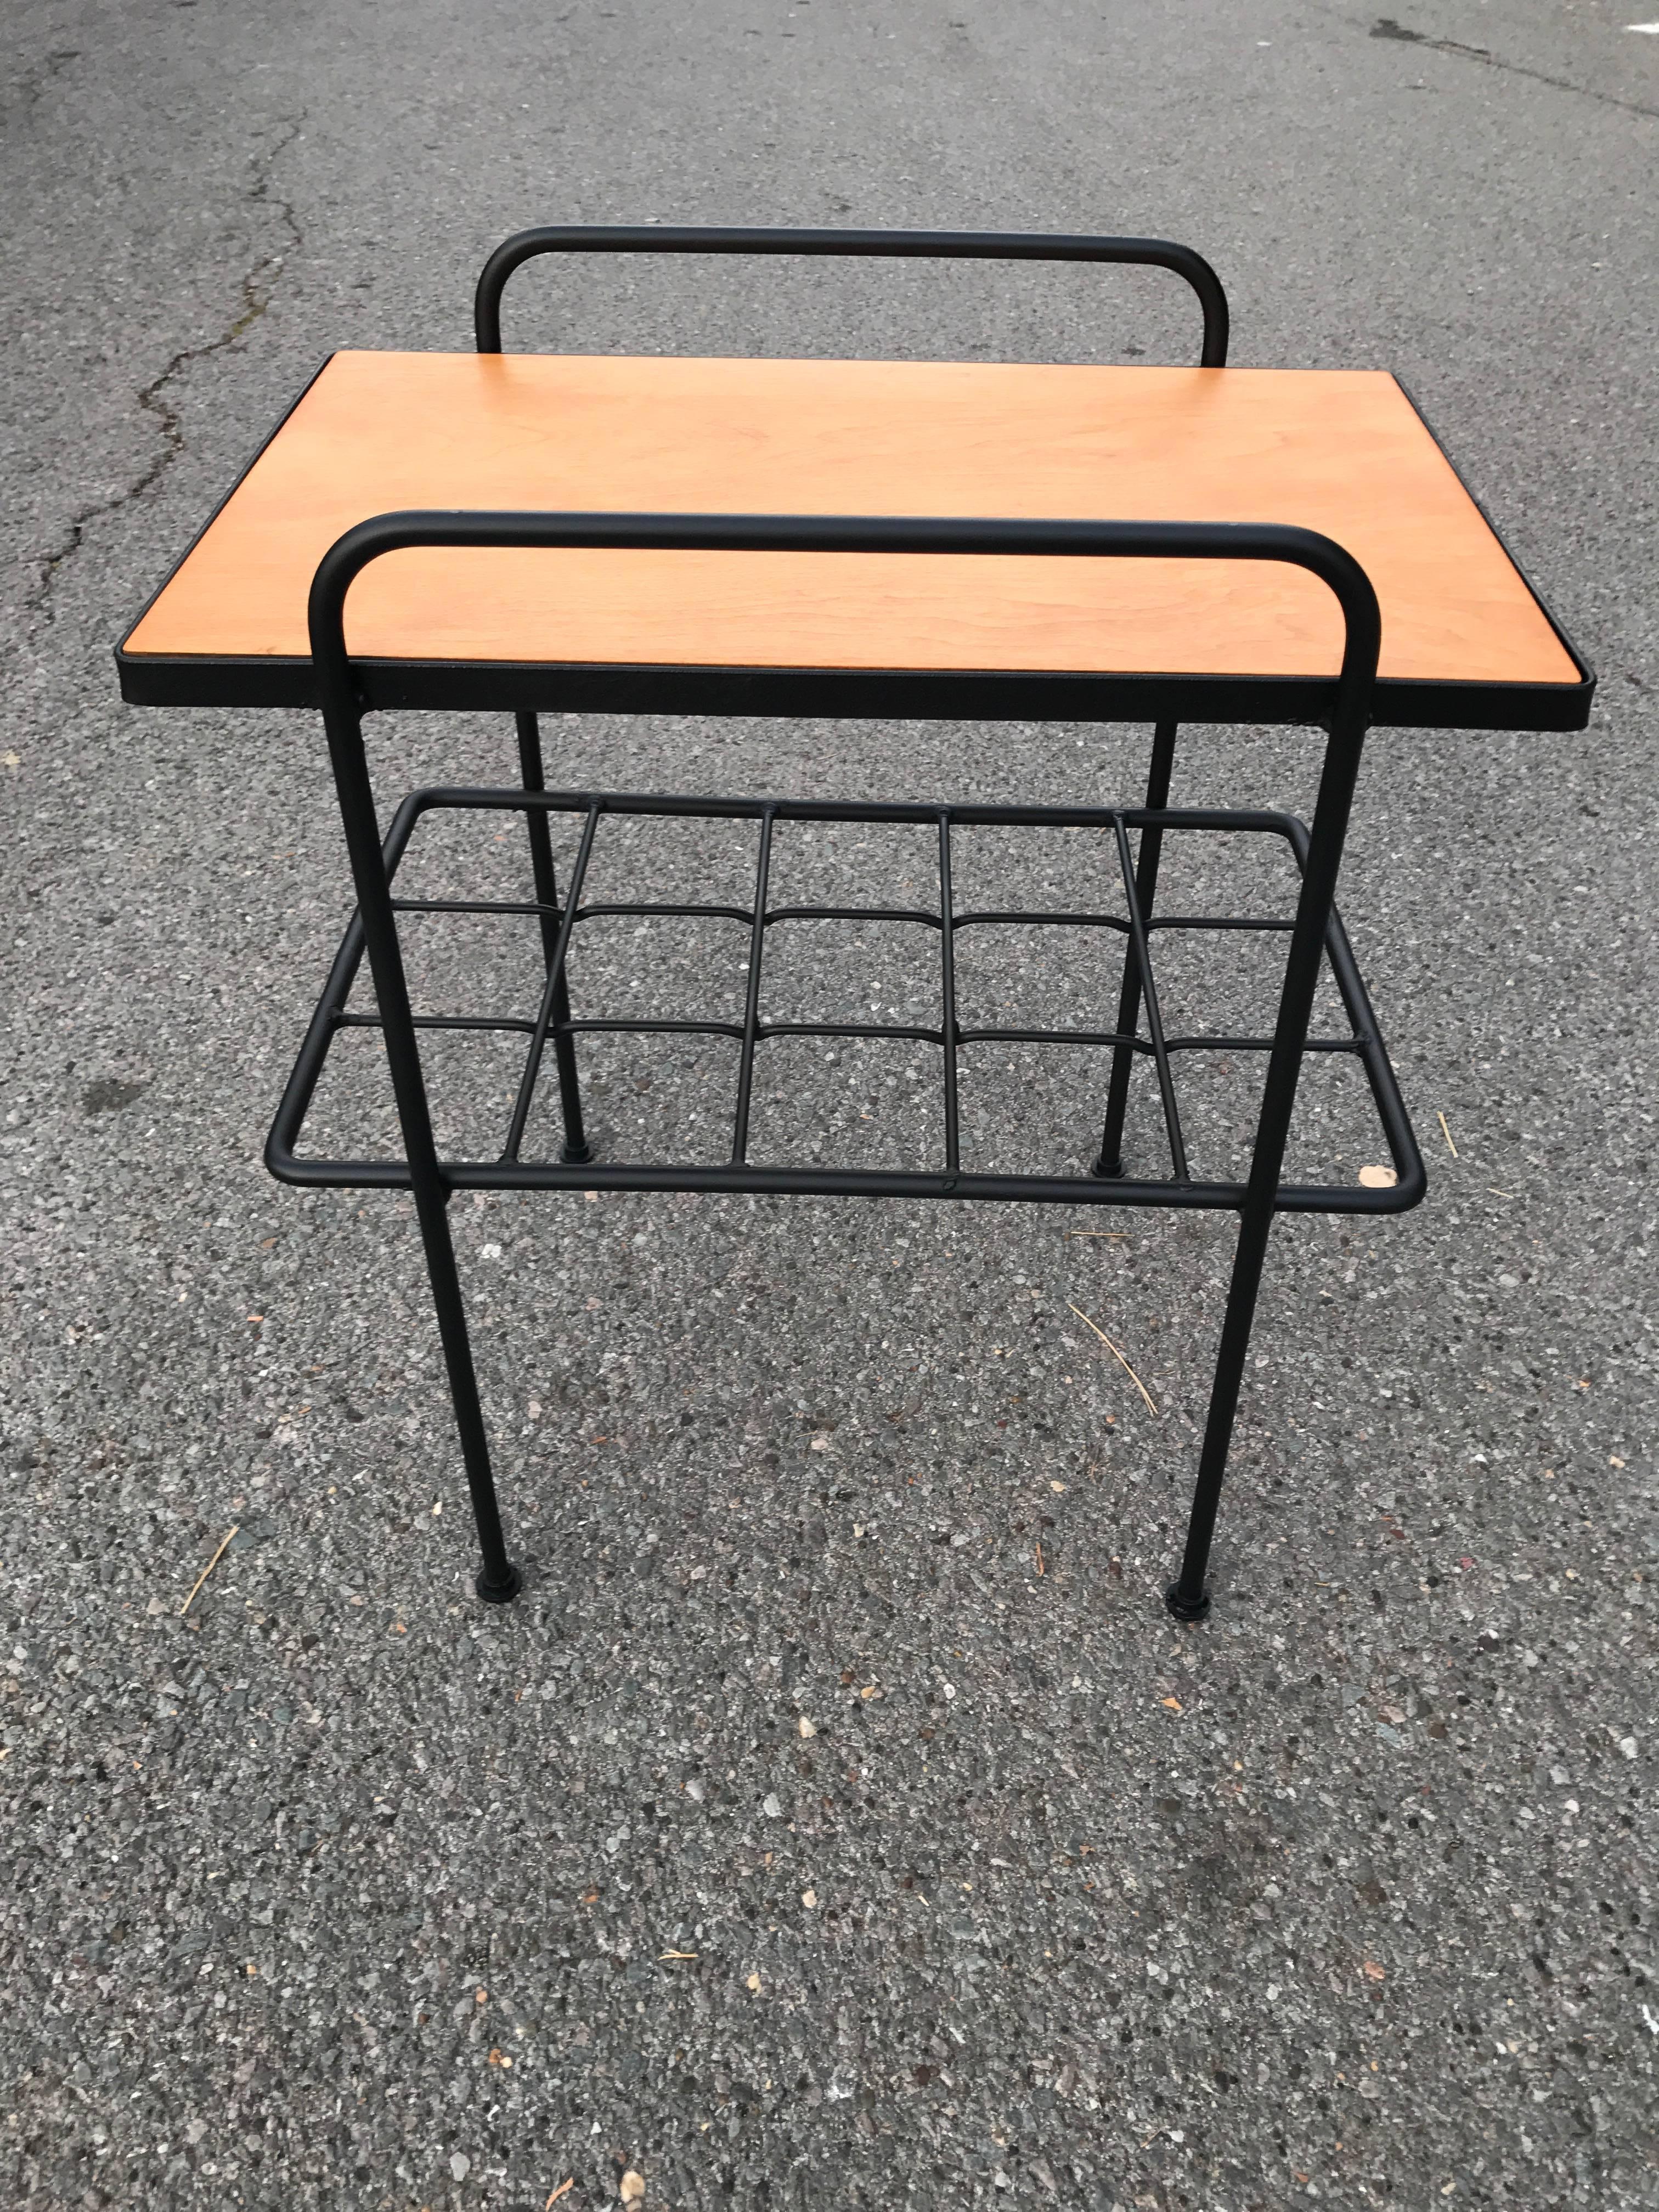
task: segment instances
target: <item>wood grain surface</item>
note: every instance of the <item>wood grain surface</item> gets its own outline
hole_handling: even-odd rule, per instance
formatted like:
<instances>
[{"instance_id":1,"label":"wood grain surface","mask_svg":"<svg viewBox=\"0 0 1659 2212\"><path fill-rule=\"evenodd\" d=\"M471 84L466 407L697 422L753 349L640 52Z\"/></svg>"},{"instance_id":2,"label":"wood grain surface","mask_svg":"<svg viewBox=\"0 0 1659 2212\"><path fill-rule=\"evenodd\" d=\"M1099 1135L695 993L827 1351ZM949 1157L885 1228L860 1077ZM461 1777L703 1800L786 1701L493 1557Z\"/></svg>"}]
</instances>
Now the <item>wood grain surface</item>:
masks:
<instances>
[{"instance_id":1,"label":"wood grain surface","mask_svg":"<svg viewBox=\"0 0 1659 2212\"><path fill-rule=\"evenodd\" d=\"M332 358L125 644L135 655L307 656L306 595L319 556L349 526L404 507L1173 519L1301 523L1342 543L1370 574L1383 611L1382 675L1390 678L1576 684L1577 672L1529 591L1391 375L1380 373L342 352ZM1306 675L1335 668L1340 619L1324 588L1301 572L1248 564L949 557L488 551L398 553L376 562L354 586L347 614L349 647L361 655L469 660Z\"/></svg>"}]
</instances>

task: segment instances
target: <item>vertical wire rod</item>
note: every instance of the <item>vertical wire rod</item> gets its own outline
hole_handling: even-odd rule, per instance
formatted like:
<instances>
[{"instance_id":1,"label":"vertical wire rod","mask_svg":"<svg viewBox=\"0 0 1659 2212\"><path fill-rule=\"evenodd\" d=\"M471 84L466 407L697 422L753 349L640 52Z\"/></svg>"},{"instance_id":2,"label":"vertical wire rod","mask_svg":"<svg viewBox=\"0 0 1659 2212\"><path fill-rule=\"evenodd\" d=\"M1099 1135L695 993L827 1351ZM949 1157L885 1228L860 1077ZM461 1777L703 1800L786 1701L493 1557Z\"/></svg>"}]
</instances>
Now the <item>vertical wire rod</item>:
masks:
<instances>
[{"instance_id":1,"label":"vertical wire rod","mask_svg":"<svg viewBox=\"0 0 1659 2212\"><path fill-rule=\"evenodd\" d=\"M959 1124L957 1071L957 1031L954 969L953 916L949 812L942 811L939 820L941 933L942 1025L945 1163L948 1174L959 1171Z\"/></svg>"},{"instance_id":2,"label":"vertical wire rod","mask_svg":"<svg viewBox=\"0 0 1659 2212\"><path fill-rule=\"evenodd\" d=\"M1139 970L1171 1156L1173 1179L1179 1183L1190 1180L1141 906L1139 900L1126 828L1121 812L1114 817L1119 858L1129 918L1131 953Z\"/></svg>"},{"instance_id":3,"label":"vertical wire rod","mask_svg":"<svg viewBox=\"0 0 1659 2212\"><path fill-rule=\"evenodd\" d=\"M550 974L556 964L558 925L556 885L549 823L545 809L526 809L526 824L536 898L542 911L538 915L545 969ZM514 715L522 787L527 792L544 793L545 779L538 718L534 712L520 711Z\"/></svg>"},{"instance_id":4,"label":"vertical wire rod","mask_svg":"<svg viewBox=\"0 0 1659 2212\"><path fill-rule=\"evenodd\" d=\"M746 1161L754 1059L758 1030L760 988L768 897L774 812L769 807L763 813L751 933L751 941L732 1155L732 1165L743 1165Z\"/></svg>"},{"instance_id":5,"label":"vertical wire rod","mask_svg":"<svg viewBox=\"0 0 1659 2212\"><path fill-rule=\"evenodd\" d=\"M1126 945L1116 1027L1126 1041L1115 1048L1101 1147L1093 1172L1103 1177L1116 1177L1123 1173L1122 1138L1134 1053L1129 1041L1136 1032L1140 1003L1139 970ZM1144 805L1148 810L1164 810L1168 805L1177 724L1172 718L1156 723ZM1155 900L1163 833L1160 825L1146 825L1141 830L1135 873L1144 921L1150 925Z\"/></svg>"},{"instance_id":6,"label":"vertical wire rod","mask_svg":"<svg viewBox=\"0 0 1659 2212\"><path fill-rule=\"evenodd\" d=\"M551 1024L600 811L597 800L589 804L583 833L572 873L551 968L544 987L501 1157L503 1162L517 1161L549 1030Z\"/></svg>"},{"instance_id":7,"label":"vertical wire rod","mask_svg":"<svg viewBox=\"0 0 1659 2212\"><path fill-rule=\"evenodd\" d=\"M544 808L526 809L526 824L545 969L557 977L551 1026L565 1135L562 1158L569 1164L586 1163L592 1155L585 1133L574 1043L568 1025L570 1018L568 974L558 957L558 916L556 881L548 815ZM515 716L521 782L526 792L544 793L545 777L538 717L534 712L519 711Z\"/></svg>"}]
</instances>

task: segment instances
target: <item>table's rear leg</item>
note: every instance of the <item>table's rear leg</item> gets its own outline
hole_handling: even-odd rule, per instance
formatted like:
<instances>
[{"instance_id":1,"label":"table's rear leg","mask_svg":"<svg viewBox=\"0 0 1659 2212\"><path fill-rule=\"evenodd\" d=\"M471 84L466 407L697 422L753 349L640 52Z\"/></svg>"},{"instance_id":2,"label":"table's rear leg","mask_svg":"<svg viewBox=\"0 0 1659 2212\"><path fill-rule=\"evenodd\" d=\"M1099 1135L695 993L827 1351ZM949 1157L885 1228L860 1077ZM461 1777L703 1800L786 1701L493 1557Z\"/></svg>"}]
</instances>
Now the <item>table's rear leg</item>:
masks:
<instances>
[{"instance_id":1,"label":"table's rear leg","mask_svg":"<svg viewBox=\"0 0 1659 2212\"><path fill-rule=\"evenodd\" d=\"M1123 1174L1122 1137L1131 1070L1135 1056L1132 1045L1125 1042L1115 1047L1103 1140L1092 1172L1100 1177L1116 1178ZM1172 720L1156 724L1145 804L1149 810L1167 807L1177 724ZM1150 920L1152 912L1161 850L1162 830L1155 827L1143 828L1135 873L1136 895L1144 917ZM1116 1029L1121 1036L1133 1036L1140 1006L1140 979L1132 945L1127 941Z\"/></svg>"},{"instance_id":2,"label":"table's rear leg","mask_svg":"<svg viewBox=\"0 0 1659 2212\"><path fill-rule=\"evenodd\" d=\"M562 973L556 984L552 1014L552 1033L564 1131L562 1158L568 1164L580 1164L592 1158L592 1152L585 1133L574 1041L567 1026L570 1011L567 981ZM545 963L550 973L556 957L558 934L556 884L548 819L544 810L527 810L526 817L536 898L543 909L540 922ZM520 711L515 716L522 787L530 793L546 789L538 719L534 713Z\"/></svg>"}]
</instances>

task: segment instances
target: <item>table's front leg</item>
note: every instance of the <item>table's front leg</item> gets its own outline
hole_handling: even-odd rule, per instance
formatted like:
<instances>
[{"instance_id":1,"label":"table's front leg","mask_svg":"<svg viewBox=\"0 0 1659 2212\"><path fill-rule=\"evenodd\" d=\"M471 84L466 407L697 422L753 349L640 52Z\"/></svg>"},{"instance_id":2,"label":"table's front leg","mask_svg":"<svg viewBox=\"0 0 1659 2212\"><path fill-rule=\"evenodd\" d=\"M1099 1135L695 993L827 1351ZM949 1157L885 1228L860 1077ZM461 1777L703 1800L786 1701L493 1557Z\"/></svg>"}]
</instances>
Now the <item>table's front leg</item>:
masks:
<instances>
[{"instance_id":1,"label":"table's front leg","mask_svg":"<svg viewBox=\"0 0 1659 2212\"><path fill-rule=\"evenodd\" d=\"M507 1553L448 1215L451 1188L438 1154L390 884L363 744L360 708L354 695L339 686L326 696L325 719L341 816L421 1234L482 1556L475 1588L486 1601L504 1602L517 1595L522 1579Z\"/></svg>"},{"instance_id":2,"label":"table's front leg","mask_svg":"<svg viewBox=\"0 0 1659 2212\"><path fill-rule=\"evenodd\" d=\"M459 1436L480 1547L481 1568L474 1584L479 1596L489 1603L502 1603L514 1598L521 1587L521 1574L507 1553L447 1211L449 1194L435 1179L416 1175L415 1198Z\"/></svg>"}]
</instances>

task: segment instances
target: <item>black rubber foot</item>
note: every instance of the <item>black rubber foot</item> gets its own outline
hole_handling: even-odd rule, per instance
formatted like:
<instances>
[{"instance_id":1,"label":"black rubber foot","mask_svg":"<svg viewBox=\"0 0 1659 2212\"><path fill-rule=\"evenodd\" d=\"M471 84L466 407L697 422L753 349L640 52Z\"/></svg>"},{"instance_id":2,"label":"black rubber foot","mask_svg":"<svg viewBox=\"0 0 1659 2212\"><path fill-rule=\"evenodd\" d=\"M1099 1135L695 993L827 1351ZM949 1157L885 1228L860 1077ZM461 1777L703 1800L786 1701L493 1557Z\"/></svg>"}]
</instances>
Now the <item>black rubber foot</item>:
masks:
<instances>
[{"instance_id":1,"label":"black rubber foot","mask_svg":"<svg viewBox=\"0 0 1659 2212\"><path fill-rule=\"evenodd\" d=\"M585 1140L578 1146L566 1142L562 1148L560 1156L562 1163L571 1164L580 1164L591 1162L594 1157L592 1146Z\"/></svg>"},{"instance_id":2,"label":"black rubber foot","mask_svg":"<svg viewBox=\"0 0 1659 2212\"><path fill-rule=\"evenodd\" d=\"M510 1562L507 1565L505 1580L492 1583L482 1571L475 1580L475 1589L479 1598L488 1604L503 1604L510 1601L519 1595L522 1588L522 1577L519 1569Z\"/></svg>"},{"instance_id":3,"label":"black rubber foot","mask_svg":"<svg viewBox=\"0 0 1659 2212\"><path fill-rule=\"evenodd\" d=\"M1119 1179L1123 1176L1124 1167L1121 1157L1114 1161L1109 1163L1103 1155L1093 1163L1090 1170L1091 1175L1100 1179Z\"/></svg>"},{"instance_id":4,"label":"black rubber foot","mask_svg":"<svg viewBox=\"0 0 1659 2212\"><path fill-rule=\"evenodd\" d=\"M1206 1589L1195 1601L1181 1595L1179 1583L1170 1583L1164 1593L1166 1608L1175 1619L1186 1623L1200 1622L1208 1618L1212 1603L1210 1593Z\"/></svg>"}]
</instances>

